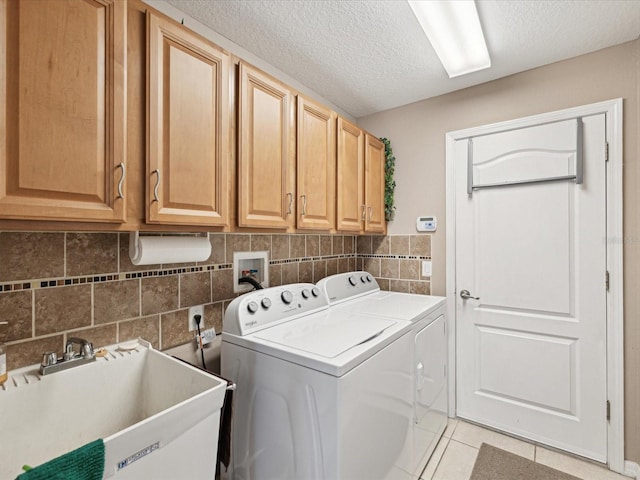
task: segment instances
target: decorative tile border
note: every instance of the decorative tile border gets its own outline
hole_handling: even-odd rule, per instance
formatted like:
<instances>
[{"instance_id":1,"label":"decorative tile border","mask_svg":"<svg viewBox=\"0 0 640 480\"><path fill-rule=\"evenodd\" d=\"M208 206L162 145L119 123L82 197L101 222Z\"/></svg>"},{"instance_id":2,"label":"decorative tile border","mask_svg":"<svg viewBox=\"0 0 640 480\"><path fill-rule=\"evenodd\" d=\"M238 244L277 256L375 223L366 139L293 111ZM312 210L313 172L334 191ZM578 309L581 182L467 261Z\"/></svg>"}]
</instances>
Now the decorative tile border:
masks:
<instances>
[{"instance_id":1,"label":"decorative tile border","mask_svg":"<svg viewBox=\"0 0 640 480\"><path fill-rule=\"evenodd\" d=\"M197 266L178 268L154 270L135 272L117 273L101 275L96 275L68 278L64 278L33 280L28 282L20 282L0 284L0 292L5 292L25 290L34 290L52 287L105 282L150 277L165 276L216 270L230 269L233 266L229 264L222 264L218 265Z\"/></svg>"},{"instance_id":2,"label":"decorative tile border","mask_svg":"<svg viewBox=\"0 0 640 480\"><path fill-rule=\"evenodd\" d=\"M304 257L289 259L285 259L273 260L269 261L269 265L279 265L291 263L297 263L322 260L343 259L356 258L356 253L350 254L340 254L321 256Z\"/></svg>"},{"instance_id":3,"label":"decorative tile border","mask_svg":"<svg viewBox=\"0 0 640 480\"><path fill-rule=\"evenodd\" d=\"M209 271L226 270L233 269L233 264L223 264L200 266L193 266L178 268L162 269L106 274L67 278L63 278L43 279L0 284L0 293L7 292L27 290L34 290L53 287L105 282L143 278L167 276ZM293 263L298 263L312 261L348 258L356 258L356 253L349 254L305 257L273 260L269 261L269 265L279 265Z\"/></svg>"},{"instance_id":4,"label":"decorative tile border","mask_svg":"<svg viewBox=\"0 0 640 480\"><path fill-rule=\"evenodd\" d=\"M404 255L400 255L378 254L358 254L356 258L373 258L390 259L413 260L430 260L433 258L430 256L426 256Z\"/></svg>"}]
</instances>

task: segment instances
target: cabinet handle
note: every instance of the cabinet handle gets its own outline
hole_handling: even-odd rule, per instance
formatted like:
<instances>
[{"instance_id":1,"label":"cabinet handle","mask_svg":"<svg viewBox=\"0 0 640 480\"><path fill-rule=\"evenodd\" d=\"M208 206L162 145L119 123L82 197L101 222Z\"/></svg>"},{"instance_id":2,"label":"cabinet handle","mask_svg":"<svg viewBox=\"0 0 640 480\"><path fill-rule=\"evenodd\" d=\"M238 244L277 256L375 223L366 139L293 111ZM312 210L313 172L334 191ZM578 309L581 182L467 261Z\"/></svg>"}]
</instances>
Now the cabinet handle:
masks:
<instances>
[{"instance_id":1,"label":"cabinet handle","mask_svg":"<svg viewBox=\"0 0 640 480\"><path fill-rule=\"evenodd\" d=\"M306 206L307 202L306 195L302 194L304 195L301 195L301 198L303 202L301 214L302 216L306 215Z\"/></svg>"},{"instance_id":2,"label":"cabinet handle","mask_svg":"<svg viewBox=\"0 0 640 480\"><path fill-rule=\"evenodd\" d=\"M289 197L288 208L288 209L286 213L287 216L292 214L292 208L293 196L291 192L290 192L285 195Z\"/></svg>"},{"instance_id":3,"label":"cabinet handle","mask_svg":"<svg viewBox=\"0 0 640 480\"><path fill-rule=\"evenodd\" d=\"M369 223L371 223L372 219L372 215L373 209L372 207L368 207L369 215Z\"/></svg>"},{"instance_id":4,"label":"cabinet handle","mask_svg":"<svg viewBox=\"0 0 640 480\"><path fill-rule=\"evenodd\" d=\"M155 202L159 202L159 195L158 191L161 178L161 175L159 169L157 169L152 172L153 175L153 173L157 174L157 179L156 183L154 187L154 197L153 201Z\"/></svg>"},{"instance_id":5,"label":"cabinet handle","mask_svg":"<svg viewBox=\"0 0 640 480\"><path fill-rule=\"evenodd\" d=\"M366 207L365 205L361 205L362 212L361 216L361 220L364 221L366 220L365 213Z\"/></svg>"},{"instance_id":6,"label":"cabinet handle","mask_svg":"<svg viewBox=\"0 0 640 480\"><path fill-rule=\"evenodd\" d=\"M123 191L123 186L126 175L126 165L122 162L115 168L121 168L122 172L122 174L117 186L118 195L117 199L122 199L124 198Z\"/></svg>"}]
</instances>

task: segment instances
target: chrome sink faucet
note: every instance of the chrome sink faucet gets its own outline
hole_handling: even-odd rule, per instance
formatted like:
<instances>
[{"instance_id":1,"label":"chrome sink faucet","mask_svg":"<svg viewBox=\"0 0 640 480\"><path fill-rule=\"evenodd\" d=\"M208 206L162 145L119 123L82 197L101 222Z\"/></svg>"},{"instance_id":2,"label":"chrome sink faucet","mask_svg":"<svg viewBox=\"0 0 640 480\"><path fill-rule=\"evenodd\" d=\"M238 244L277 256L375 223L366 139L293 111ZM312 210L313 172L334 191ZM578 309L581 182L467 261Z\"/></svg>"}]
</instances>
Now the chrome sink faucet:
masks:
<instances>
[{"instance_id":1,"label":"chrome sink faucet","mask_svg":"<svg viewBox=\"0 0 640 480\"><path fill-rule=\"evenodd\" d=\"M44 375L68 369L77 366L92 362L96 360L94 349L92 343L84 339L72 337L67 340L65 347L65 351L61 360L55 352L47 352L43 354L43 358L40 367L40 373ZM80 352L75 352L74 345L80 345Z\"/></svg>"}]
</instances>

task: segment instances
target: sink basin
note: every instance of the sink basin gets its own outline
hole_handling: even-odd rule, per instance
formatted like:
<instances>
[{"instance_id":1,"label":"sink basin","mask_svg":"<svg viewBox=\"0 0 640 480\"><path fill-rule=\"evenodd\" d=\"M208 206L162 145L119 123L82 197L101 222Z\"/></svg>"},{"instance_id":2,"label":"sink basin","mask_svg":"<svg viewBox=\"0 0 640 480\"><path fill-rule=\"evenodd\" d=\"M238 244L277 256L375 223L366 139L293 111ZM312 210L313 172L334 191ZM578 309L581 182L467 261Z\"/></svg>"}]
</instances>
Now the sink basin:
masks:
<instances>
[{"instance_id":1,"label":"sink basin","mask_svg":"<svg viewBox=\"0 0 640 480\"><path fill-rule=\"evenodd\" d=\"M12 479L22 472L22 465L36 466L99 438L105 441L105 479L113 477L119 480L148 478L159 479L194 478L201 479L214 478L220 413L227 385L225 381L155 350L147 342L142 341L134 350L120 351L115 347L107 347L108 354L95 362L45 376L39 374L37 365L12 371L7 381L0 389L0 451L3 459L0 463L0 479Z\"/></svg>"}]
</instances>

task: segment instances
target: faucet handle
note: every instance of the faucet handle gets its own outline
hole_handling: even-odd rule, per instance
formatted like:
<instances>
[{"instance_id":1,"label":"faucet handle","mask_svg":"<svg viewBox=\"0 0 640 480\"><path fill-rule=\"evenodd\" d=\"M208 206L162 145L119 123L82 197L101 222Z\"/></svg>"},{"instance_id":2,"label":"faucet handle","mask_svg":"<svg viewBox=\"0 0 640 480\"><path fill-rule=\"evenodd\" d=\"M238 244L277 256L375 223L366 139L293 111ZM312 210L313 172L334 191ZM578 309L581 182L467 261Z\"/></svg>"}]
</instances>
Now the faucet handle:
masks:
<instances>
[{"instance_id":1,"label":"faucet handle","mask_svg":"<svg viewBox=\"0 0 640 480\"><path fill-rule=\"evenodd\" d=\"M94 348L92 344L93 343L86 341L88 342L83 343L82 345L82 349L81 354L83 358L91 358L95 356Z\"/></svg>"},{"instance_id":2,"label":"faucet handle","mask_svg":"<svg viewBox=\"0 0 640 480\"><path fill-rule=\"evenodd\" d=\"M47 352L43 354L43 358L41 364L44 367L54 365L57 363L57 354L54 352Z\"/></svg>"}]
</instances>

